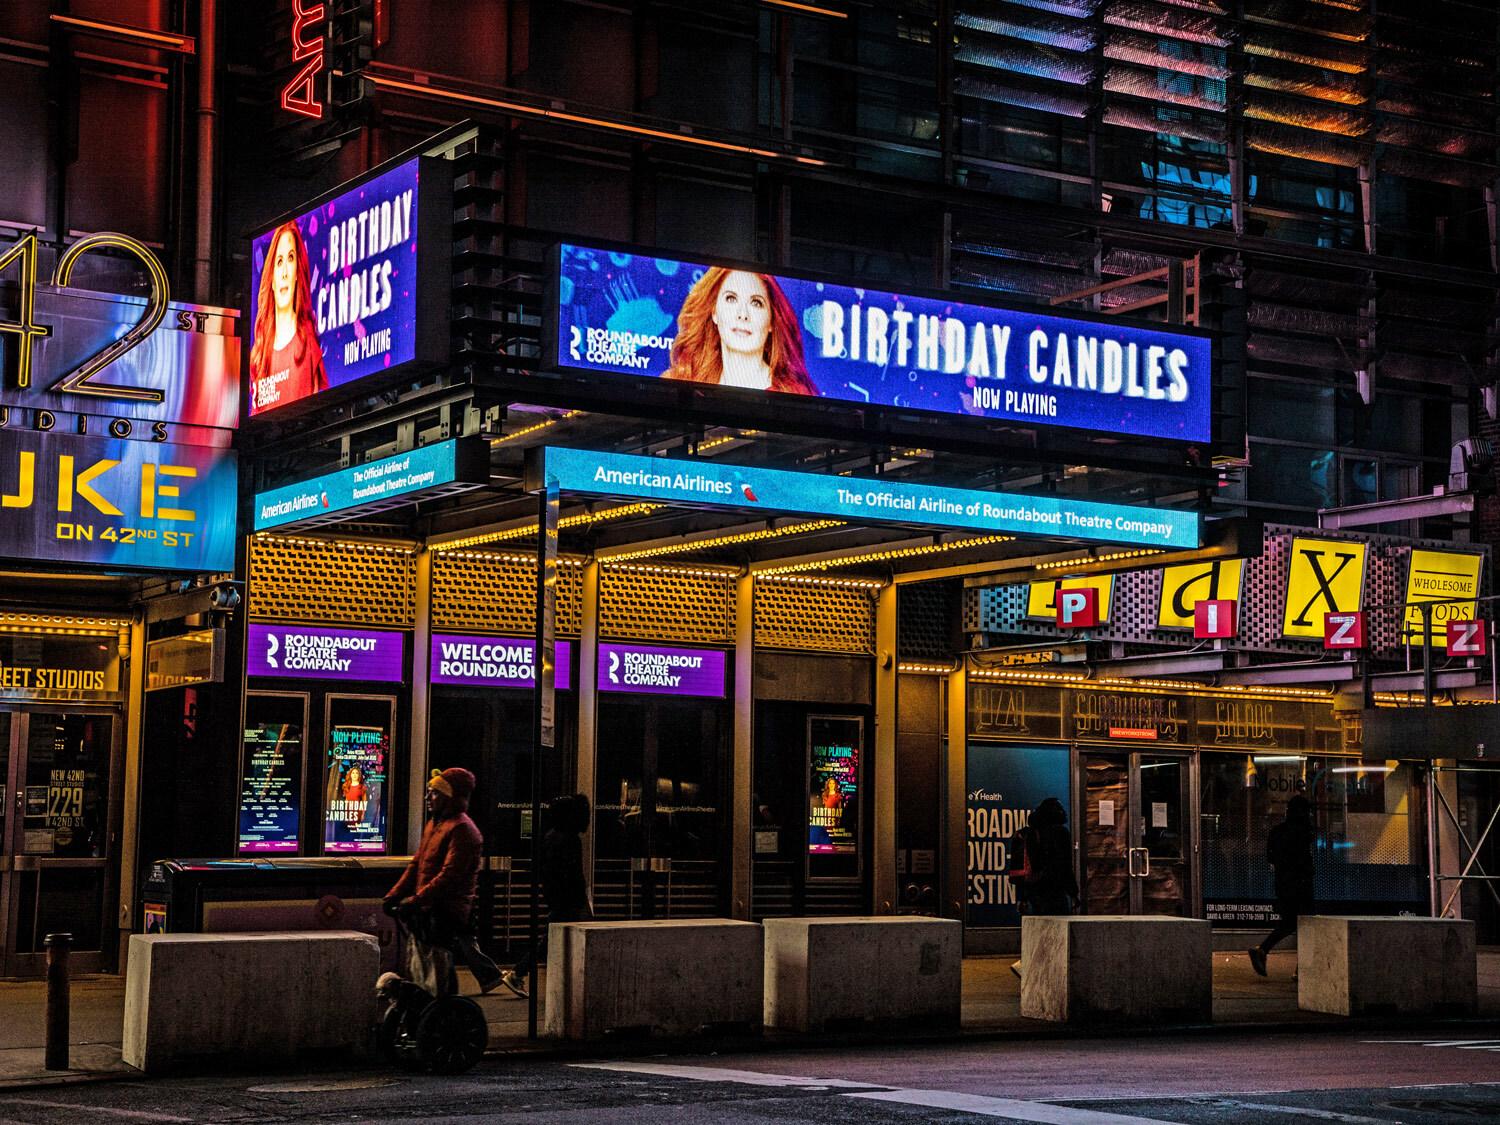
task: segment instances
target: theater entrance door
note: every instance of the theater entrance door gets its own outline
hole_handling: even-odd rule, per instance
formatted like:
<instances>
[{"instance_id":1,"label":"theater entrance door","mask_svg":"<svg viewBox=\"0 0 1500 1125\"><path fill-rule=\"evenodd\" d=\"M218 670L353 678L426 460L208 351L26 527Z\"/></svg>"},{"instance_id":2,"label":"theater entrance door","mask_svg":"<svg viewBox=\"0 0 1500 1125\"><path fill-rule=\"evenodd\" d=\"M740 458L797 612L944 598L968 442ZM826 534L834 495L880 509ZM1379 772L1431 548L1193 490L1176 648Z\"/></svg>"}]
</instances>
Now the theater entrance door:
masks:
<instances>
[{"instance_id":1,"label":"theater entrance door","mask_svg":"<svg viewBox=\"0 0 1500 1125\"><path fill-rule=\"evenodd\" d=\"M0 953L0 976L37 977L45 972L45 936L63 931L72 935L72 972L94 972L111 967L116 928L112 920L118 889L119 762L123 748L123 724L116 709L39 705L0 710L0 920L4 927L4 943Z\"/></svg>"},{"instance_id":2,"label":"theater entrance door","mask_svg":"<svg viewBox=\"0 0 1500 1125\"><path fill-rule=\"evenodd\" d=\"M1080 802L1077 830L1081 856L1080 889L1082 903L1089 914L1147 914L1193 916L1195 899L1192 875L1191 755L1186 753L1105 751L1083 746L1078 756Z\"/></svg>"}]
</instances>

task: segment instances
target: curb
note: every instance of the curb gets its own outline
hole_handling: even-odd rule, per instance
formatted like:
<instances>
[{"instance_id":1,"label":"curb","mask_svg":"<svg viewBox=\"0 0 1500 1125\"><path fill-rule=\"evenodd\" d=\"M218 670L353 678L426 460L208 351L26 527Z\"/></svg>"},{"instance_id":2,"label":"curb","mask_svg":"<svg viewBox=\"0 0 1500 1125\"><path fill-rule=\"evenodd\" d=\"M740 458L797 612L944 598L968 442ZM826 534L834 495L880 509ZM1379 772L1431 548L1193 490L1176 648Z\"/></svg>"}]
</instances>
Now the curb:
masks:
<instances>
[{"instance_id":1,"label":"curb","mask_svg":"<svg viewBox=\"0 0 1500 1125\"><path fill-rule=\"evenodd\" d=\"M1393 1032L1471 1032L1482 1029L1500 1032L1500 1016L1489 1016L1416 1019L1393 1016L1327 1021L1299 1020L1156 1025L1151 1026L1105 1025L1075 1027L1054 1025L953 1028L888 1028L828 1033L815 1037L790 1033L662 1038L647 1036L591 1040L577 1043L546 1040L507 1039L487 1049L484 1058L509 1058L541 1061L578 1058L620 1058L647 1055L705 1056L733 1053L755 1054L789 1050L810 1051L864 1047L1051 1041L1110 1040L1125 1038L1161 1038L1173 1036L1300 1035L1359 1032L1377 1034Z\"/></svg>"}]
</instances>

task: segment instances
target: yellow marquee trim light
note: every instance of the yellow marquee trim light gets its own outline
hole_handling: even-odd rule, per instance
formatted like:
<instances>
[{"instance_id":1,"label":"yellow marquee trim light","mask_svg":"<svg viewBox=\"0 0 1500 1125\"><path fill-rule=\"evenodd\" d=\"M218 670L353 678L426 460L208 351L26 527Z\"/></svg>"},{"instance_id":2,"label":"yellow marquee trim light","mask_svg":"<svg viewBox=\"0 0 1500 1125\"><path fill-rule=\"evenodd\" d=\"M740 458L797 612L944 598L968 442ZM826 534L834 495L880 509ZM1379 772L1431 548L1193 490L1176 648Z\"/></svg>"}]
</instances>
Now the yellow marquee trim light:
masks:
<instances>
[{"instance_id":1,"label":"yellow marquee trim light","mask_svg":"<svg viewBox=\"0 0 1500 1125\"><path fill-rule=\"evenodd\" d=\"M677 553L682 553L799 534L807 534L822 530L846 526L845 520L825 519L780 527L737 533L704 539L664 545L610 556L603 561L607 563Z\"/></svg>"},{"instance_id":2,"label":"yellow marquee trim light","mask_svg":"<svg viewBox=\"0 0 1500 1125\"><path fill-rule=\"evenodd\" d=\"M664 506L659 504L637 503L565 517L558 520L558 530L653 512ZM464 538L431 546L432 552L444 552L463 549L486 543L492 543L535 536L537 529L537 523L528 523L513 528Z\"/></svg>"},{"instance_id":3,"label":"yellow marquee trim light","mask_svg":"<svg viewBox=\"0 0 1500 1125\"><path fill-rule=\"evenodd\" d=\"M824 569L919 556L1012 541L1018 537L1007 535L992 535L975 537L935 544L886 550L799 563L757 571L758 575L768 576L789 574L807 570Z\"/></svg>"}]
</instances>

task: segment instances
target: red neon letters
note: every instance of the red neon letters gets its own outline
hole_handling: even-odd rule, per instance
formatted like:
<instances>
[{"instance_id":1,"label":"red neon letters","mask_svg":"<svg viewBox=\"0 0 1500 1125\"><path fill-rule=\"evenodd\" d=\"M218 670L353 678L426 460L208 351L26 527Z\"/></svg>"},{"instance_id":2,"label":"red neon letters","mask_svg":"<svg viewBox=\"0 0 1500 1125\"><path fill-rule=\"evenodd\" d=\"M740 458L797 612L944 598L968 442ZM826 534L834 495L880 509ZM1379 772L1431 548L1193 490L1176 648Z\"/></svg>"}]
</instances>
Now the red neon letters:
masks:
<instances>
[{"instance_id":1,"label":"red neon letters","mask_svg":"<svg viewBox=\"0 0 1500 1125\"><path fill-rule=\"evenodd\" d=\"M304 0L293 0L292 61L304 63L281 93L280 103L283 109L316 119L322 118L323 107L317 96L315 81L317 73L324 67L324 42L321 33L308 41L307 34L309 28L320 23L324 17L324 5L320 3L310 7L304 7Z\"/></svg>"}]
</instances>

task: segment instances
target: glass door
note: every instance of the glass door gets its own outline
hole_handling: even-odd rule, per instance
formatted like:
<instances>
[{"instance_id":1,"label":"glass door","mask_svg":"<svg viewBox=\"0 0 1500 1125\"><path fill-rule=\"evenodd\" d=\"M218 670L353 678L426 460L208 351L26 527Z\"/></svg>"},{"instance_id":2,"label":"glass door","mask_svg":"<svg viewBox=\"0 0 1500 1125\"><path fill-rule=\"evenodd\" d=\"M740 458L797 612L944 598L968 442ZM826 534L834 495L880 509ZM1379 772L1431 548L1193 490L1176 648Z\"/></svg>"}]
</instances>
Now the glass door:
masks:
<instances>
[{"instance_id":1,"label":"glass door","mask_svg":"<svg viewBox=\"0 0 1500 1125\"><path fill-rule=\"evenodd\" d=\"M0 712L0 744L4 753L5 801L0 833L5 849L3 901L5 928L3 958L5 975L37 975L44 965L46 934L70 932L78 971L98 970L107 938L113 940L114 930L105 924L117 886L110 836L116 801L112 786L122 730L113 713L60 711Z\"/></svg>"},{"instance_id":2,"label":"glass door","mask_svg":"<svg viewBox=\"0 0 1500 1125\"><path fill-rule=\"evenodd\" d=\"M719 878L722 844L719 825L726 814L723 785L728 719L724 706L717 701L604 696L599 701L596 771L594 904L597 915L606 918L704 917L722 913L726 895Z\"/></svg>"},{"instance_id":3,"label":"glass door","mask_svg":"<svg viewBox=\"0 0 1500 1125\"><path fill-rule=\"evenodd\" d=\"M1078 755L1082 777L1082 901L1089 914L1147 914L1192 916L1191 847L1186 828L1191 822L1188 756L1144 752L1122 753L1086 749Z\"/></svg>"}]
</instances>

